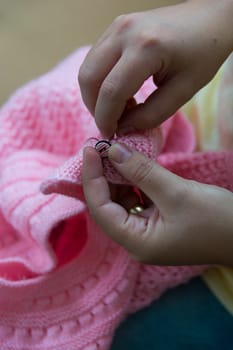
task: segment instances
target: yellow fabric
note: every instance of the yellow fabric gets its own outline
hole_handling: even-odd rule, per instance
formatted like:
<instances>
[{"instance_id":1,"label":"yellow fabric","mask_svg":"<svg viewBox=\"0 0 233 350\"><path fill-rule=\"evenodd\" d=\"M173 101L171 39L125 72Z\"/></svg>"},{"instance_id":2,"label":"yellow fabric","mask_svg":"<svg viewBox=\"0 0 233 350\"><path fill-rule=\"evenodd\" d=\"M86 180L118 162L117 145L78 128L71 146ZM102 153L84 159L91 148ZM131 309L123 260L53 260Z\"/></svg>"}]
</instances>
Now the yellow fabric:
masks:
<instances>
[{"instance_id":1,"label":"yellow fabric","mask_svg":"<svg viewBox=\"0 0 233 350\"><path fill-rule=\"evenodd\" d=\"M224 84L228 85L228 98L229 105L232 105L233 96L233 57L229 57L231 58L225 63L212 81L196 95L193 98L188 104L183 107L185 113L192 123L196 131L197 139L197 150L210 150L223 148L220 138L220 134L218 126L220 123L218 113L225 113L225 109L221 110L219 102L222 97L227 95L224 91L225 86ZM229 312L233 314L233 268L228 268L219 266L211 269L204 273L203 278L208 286ZM228 124L233 126L233 109L228 114L232 119ZM230 78L228 74L230 64L232 70ZM229 94L229 81L232 82L232 86ZM222 118L220 122L224 122L224 118Z\"/></svg>"},{"instance_id":2,"label":"yellow fabric","mask_svg":"<svg viewBox=\"0 0 233 350\"><path fill-rule=\"evenodd\" d=\"M221 78L223 67L211 82L197 94L193 98L190 102L183 107L185 114L189 119L192 123L194 127L196 132L197 142L197 150L207 150L216 149L220 148L219 143L219 138L217 124L217 106L218 94Z\"/></svg>"},{"instance_id":3,"label":"yellow fabric","mask_svg":"<svg viewBox=\"0 0 233 350\"><path fill-rule=\"evenodd\" d=\"M233 315L233 268L219 267L218 268L214 268L209 270L205 273L204 272L203 278L206 283L215 295L221 302L229 312Z\"/></svg>"}]
</instances>

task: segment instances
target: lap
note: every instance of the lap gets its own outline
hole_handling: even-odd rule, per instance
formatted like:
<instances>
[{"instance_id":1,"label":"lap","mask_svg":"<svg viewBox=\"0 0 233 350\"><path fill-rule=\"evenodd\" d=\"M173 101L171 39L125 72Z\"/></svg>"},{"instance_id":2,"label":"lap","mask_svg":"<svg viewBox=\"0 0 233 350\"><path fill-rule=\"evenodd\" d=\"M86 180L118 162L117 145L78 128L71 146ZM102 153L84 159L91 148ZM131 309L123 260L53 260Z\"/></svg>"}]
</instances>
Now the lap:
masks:
<instances>
[{"instance_id":1,"label":"lap","mask_svg":"<svg viewBox=\"0 0 233 350\"><path fill-rule=\"evenodd\" d=\"M163 350L182 350L186 349L201 350L229 349L233 348L233 318L218 301L207 287L201 278L196 278L187 284L168 291L158 300L153 303L150 307L144 309L129 317L121 324L116 333L112 345L111 350L127 350L131 349L138 350L152 349Z\"/></svg>"}]
</instances>

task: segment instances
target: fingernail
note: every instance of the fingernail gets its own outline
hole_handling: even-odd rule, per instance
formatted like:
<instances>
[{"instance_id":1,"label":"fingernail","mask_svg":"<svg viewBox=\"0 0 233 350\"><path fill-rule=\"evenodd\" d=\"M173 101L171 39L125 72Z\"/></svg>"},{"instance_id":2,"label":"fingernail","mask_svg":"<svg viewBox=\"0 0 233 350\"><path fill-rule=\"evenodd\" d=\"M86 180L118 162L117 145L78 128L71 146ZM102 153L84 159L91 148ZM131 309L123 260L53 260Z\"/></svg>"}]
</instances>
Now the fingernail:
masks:
<instances>
[{"instance_id":1,"label":"fingernail","mask_svg":"<svg viewBox=\"0 0 233 350\"><path fill-rule=\"evenodd\" d=\"M109 154L108 154L110 159L115 162L121 164L127 161L130 157L132 153L130 149L124 145L119 143L116 143L110 147Z\"/></svg>"}]
</instances>

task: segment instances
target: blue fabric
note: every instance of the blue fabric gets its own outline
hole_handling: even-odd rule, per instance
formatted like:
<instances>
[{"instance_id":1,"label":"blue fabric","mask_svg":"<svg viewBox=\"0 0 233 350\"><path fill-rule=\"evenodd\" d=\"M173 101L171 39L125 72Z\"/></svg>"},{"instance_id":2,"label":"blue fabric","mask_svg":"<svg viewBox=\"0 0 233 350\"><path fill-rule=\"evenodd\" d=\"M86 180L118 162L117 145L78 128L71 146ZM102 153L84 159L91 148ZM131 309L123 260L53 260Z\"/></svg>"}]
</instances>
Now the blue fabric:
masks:
<instances>
[{"instance_id":1,"label":"blue fabric","mask_svg":"<svg viewBox=\"0 0 233 350\"><path fill-rule=\"evenodd\" d=\"M127 318L121 325L117 331L112 345L111 350L186 350L210 350L233 349L233 317L227 311L218 301L204 283L201 278L196 278L187 284L168 291L149 307L142 310Z\"/></svg>"}]
</instances>

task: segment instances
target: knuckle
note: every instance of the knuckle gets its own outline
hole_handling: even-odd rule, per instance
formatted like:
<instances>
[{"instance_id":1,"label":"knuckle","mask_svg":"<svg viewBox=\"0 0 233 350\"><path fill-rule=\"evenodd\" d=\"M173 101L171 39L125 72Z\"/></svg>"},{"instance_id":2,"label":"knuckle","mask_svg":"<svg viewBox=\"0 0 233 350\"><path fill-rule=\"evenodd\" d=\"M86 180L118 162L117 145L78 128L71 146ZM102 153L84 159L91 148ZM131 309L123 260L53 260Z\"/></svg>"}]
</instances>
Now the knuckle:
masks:
<instances>
[{"instance_id":1,"label":"knuckle","mask_svg":"<svg viewBox=\"0 0 233 350\"><path fill-rule=\"evenodd\" d=\"M131 252L135 250L135 237L133 236L134 234L137 230L137 222L136 220L132 220L129 215L129 217L128 218L121 229L123 236L125 239L125 245L130 252L131 250Z\"/></svg>"},{"instance_id":2,"label":"knuckle","mask_svg":"<svg viewBox=\"0 0 233 350\"><path fill-rule=\"evenodd\" d=\"M94 82L94 73L92 69L86 64L82 64L84 65L81 65L78 75L78 81L81 86L86 86Z\"/></svg>"},{"instance_id":3,"label":"knuckle","mask_svg":"<svg viewBox=\"0 0 233 350\"><path fill-rule=\"evenodd\" d=\"M124 33L127 30L131 28L135 21L135 16L132 12L132 14L127 14L119 15L114 21L114 25L116 26L118 34Z\"/></svg>"},{"instance_id":4,"label":"knuckle","mask_svg":"<svg viewBox=\"0 0 233 350\"><path fill-rule=\"evenodd\" d=\"M115 99L119 97L119 90L116 83L109 79L106 79L103 83L101 89L101 93L103 97L111 100Z\"/></svg>"},{"instance_id":5,"label":"knuckle","mask_svg":"<svg viewBox=\"0 0 233 350\"><path fill-rule=\"evenodd\" d=\"M143 159L135 168L132 175L132 182L136 184L140 184L140 183L148 181L150 179L153 167L153 164L151 160L147 158L145 159Z\"/></svg>"},{"instance_id":6,"label":"knuckle","mask_svg":"<svg viewBox=\"0 0 233 350\"><path fill-rule=\"evenodd\" d=\"M147 264L154 264L156 260L155 259L157 252L156 246L153 243L154 230L153 232L146 222L141 222L141 228L139 231L139 225L138 221L136 217L129 216L128 220L126 221L123 229L122 230L124 238L125 236L124 246L129 252L133 259L140 263Z\"/></svg>"},{"instance_id":7,"label":"knuckle","mask_svg":"<svg viewBox=\"0 0 233 350\"><path fill-rule=\"evenodd\" d=\"M140 48L144 50L144 49L149 50L156 48L157 50L159 49L161 45L160 41L158 37L152 33L144 31L145 32L141 32L138 36L138 44Z\"/></svg>"},{"instance_id":8,"label":"knuckle","mask_svg":"<svg viewBox=\"0 0 233 350\"><path fill-rule=\"evenodd\" d=\"M124 23L125 19L127 16L128 15L122 14L118 16L114 19L114 24L117 25L121 25L121 23Z\"/></svg>"},{"instance_id":9,"label":"knuckle","mask_svg":"<svg viewBox=\"0 0 233 350\"><path fill-rule=\"evenodd\" d=\"M148 230L144 229L139 232L138 227L138 221L136 217L129 216L124 225L121 229L122 237L124 237L124 244L125 248L129 251L132 256L134 256L134 259L140 261L143 259L146 259L147 253L147 242L149 238L148 234Z\"/></svg>"}]
</instances>

